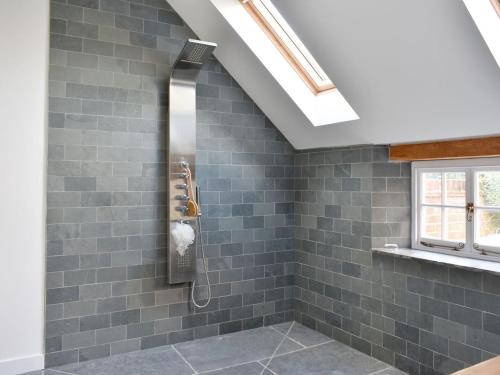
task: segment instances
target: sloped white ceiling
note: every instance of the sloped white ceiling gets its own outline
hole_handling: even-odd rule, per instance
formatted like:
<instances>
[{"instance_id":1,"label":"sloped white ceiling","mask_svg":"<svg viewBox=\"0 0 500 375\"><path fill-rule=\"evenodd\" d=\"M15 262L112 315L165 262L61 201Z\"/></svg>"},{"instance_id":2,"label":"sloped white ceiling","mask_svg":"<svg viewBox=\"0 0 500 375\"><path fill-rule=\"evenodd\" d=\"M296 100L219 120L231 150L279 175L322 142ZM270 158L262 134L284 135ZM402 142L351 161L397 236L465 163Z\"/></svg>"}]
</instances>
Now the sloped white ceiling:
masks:
<instances>
[{"instance_id":1,"label":"sloped white ceiling","mask_svg":"<svg viewBox=\"0 0 500 375\"><path fill-rule=\"evenodd\" d=\"M462 2L457 0L422 0L418 1L386 0L379 1L351 0L272 0L276 6L325 70L360 117L360 120L316 127L312 126L301 112L224 19L211 0L168 0L171 5L201 38L220 43L214 54L252 98L297 149L362 144L383 144L460 138L500 134L500 70Z\"/></svg>"}]
</instances>

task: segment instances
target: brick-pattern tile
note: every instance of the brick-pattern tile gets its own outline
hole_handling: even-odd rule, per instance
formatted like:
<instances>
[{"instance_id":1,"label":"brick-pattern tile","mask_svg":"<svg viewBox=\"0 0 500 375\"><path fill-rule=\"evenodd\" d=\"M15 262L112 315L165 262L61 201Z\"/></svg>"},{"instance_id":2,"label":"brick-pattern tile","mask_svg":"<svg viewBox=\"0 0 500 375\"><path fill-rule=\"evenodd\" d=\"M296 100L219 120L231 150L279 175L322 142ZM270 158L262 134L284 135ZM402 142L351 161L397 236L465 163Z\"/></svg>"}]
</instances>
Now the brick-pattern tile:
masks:
<instances>
[{"instance_id":1,"label":"brick-pattern tile","mask_svg":"<svg viewBox=\"0 0 500 375\"><path fill-rule=\"evenodd\" d=\"M198 111L197 178L202 190L203 240L208 260L213 299L207 309L193 309L188 301L189 285L169 286L166 282L166 144L168 76L172 64L188 35L194 36L166 2L110 0L93 1L57 0L51 6L50 89L48 184L48 221L46 366L51 366L94 358L289 320L293 318L294 225L293 220L293 149L216 60L209 61L200 74L197 102ZM204 275L199 274L199 286L204 284ZM202 285L199 296L206 292Z\"/></svg>"},{"instance_id":2,"label":"brick-pattern tile","mask_svg":"<svg viewBox=\"0 0 500 375\"><path fill-rule=\"evenodd\" d=\"M397 243L401 246L408 246L410 241L410 169L408 163L388 163L386 146L356 147L296 152L294 165L296 256L294 303L295 316L297 320L411 374L439 374L452 372L500 353L500 291L498 287L500 277L490 274L470 271L419 261L372 254L369 249L388 243Z\"/></svg>"},{"instance_id":3,"label":"brick-pattern tile","mask_svg":"<svg viewBox=\"0 0 500 375\"><path fill-rule=\"evenodd\" d=\"M370 249L388 242L408 246L410 233L410 169L407 163L388 163L386 146L295 151L214 58L201 71L197 92L197 177L202 190L203 236L214 301L202 311L190 307L188 285L168 286L166 282L166 148L167 81L170 67L188 35L195 36L166 2L111 0L92 1L58 0L51 3L51 34L49 100L46 365L53 366L271 324L294 318L311 327L412 374L448 373L500 353L500 278L495 275L467 271L429 263L371 254ZM199 293L203 297L203 274L199 274Z\"/></svg>"}]
</instances>

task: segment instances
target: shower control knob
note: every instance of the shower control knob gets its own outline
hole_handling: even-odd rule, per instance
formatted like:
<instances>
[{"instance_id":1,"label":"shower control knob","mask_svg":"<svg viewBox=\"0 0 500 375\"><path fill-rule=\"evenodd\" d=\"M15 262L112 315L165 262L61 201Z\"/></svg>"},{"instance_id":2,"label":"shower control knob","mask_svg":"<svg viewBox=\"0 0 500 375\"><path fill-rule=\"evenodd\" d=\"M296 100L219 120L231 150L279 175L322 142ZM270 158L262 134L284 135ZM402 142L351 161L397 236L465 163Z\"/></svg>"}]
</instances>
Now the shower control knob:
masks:
<instances>
[{"instance_id":1,"label":"shower control knob","mask_svg":"<svg viewBox=\"0 0 500 375\"><path fill-rule=\"evenodd\" d=\"M178 206L174 208L177 210L175 211L181 211L179 212L186 213L187 211L187 207L185 206Z\"/></svg>"},{"instance_id":2,"label":"shower control knob","mask_svg":"<svg viewBox=\"0 0 500 375\"><path fill-rule=\"evenodd\" d=\"M179 173L172 173L173 176L178 176L178 178L181 178L186 179L188 176L188 174L183 172Z\"/></svg>"},{"instance_id":3,"label":"shower control knob","mask_svg":"<svg viewBox=\"0 0 500 375\"><path fill-rule=\"evenodd\" d=\"M179 189L187 190L189 186L188 184L178 184L177 183L176 188Z\"/></svg>"},{"instance_id":4,"label":"shower control knob","mask_svg":"<svg viewBox=\"0 0 500 375\"><path fill-rule=\"evenodd\" d=\"M178 200L186 201L190 198L189 197L188 195L176 195L175 199L176 198Z\"/></svg>"}]
</instances>

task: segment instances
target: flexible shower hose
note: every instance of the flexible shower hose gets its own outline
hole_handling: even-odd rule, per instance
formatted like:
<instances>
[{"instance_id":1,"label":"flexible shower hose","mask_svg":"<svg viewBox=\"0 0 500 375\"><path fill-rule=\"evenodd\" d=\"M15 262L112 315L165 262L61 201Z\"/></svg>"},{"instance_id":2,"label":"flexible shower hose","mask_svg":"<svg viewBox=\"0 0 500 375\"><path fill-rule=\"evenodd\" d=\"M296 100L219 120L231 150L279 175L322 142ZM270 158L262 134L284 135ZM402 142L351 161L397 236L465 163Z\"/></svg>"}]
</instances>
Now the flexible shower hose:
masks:
<instances>
[{"instance_id":1,"label":"flexible shower hose","mask_svg":"<svg viewBox=\"0 0 500 375\"><path fill-rule=\"evenodd\" d=\"M208 306L211 301L211 287L209 279L207 266L205 261L205 257L204 253L202 236L201 225L201 220L199 215L196 220L197 222L198 233L198 237L200 242L201 251L205 274L207 282L208 292L208 299L206 303L202 305L198 304L195 299L194 294L195 287L196 283L196 280L193 281L191 293L191 298L193 305L197 307L198 308L203 308Z\"/></svg>"}]
</instances>

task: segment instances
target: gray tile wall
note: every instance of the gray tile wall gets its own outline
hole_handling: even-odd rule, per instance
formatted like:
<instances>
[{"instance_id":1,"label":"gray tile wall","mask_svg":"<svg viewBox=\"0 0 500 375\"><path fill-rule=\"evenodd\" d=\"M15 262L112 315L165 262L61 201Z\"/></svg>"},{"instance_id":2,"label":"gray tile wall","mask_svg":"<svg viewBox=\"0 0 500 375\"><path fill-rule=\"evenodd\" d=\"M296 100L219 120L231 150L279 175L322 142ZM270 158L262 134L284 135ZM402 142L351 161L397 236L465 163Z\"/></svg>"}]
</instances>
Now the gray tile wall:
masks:
<instances>
[{"instance_id":1,"label":"gray tile wall","mask_svg":"<svg viewBox=\"0 0 500 375\"><path fill-rule=\"evenodd\" d=\"M315 150L297 153L295 157L295 201L297 249L295 308L296 319L303 323L411 374L434 374L449 373L493 356L500 354L500 277L487 273L469 271L421 261L371 254L370 249L388 242L408 246L410 241L410 167L408 163L387 163L387 147L355 147L344 149Z\"/></svg>"},{"instance_id":2,"label":"gray tile wall","mask_svg":"<svg viewBox=\"0 0 500 375\"><path fill-rule=\"evenodd\" d=\"M260 326L292 319L293 273L293 149L217 62L213 59L202 71L198 88L198 179L202 189L204 242L213 290L213 302L205 309L194 311L188 301L188 285L169 287L165 281L166 263L166 199L165 156L167 85L170 67L187 37L194 36L164 0L56 0L51 5L50 98L48 182L46 366L51 366Z\"/></svg>"},{"instance_id":3,"label":"gray tile wall","mask_svg":"<svg viewBox=\"0 0 500 375\"><path fill-rule=\"evenodd\" d=\"M214 59L202 71L198 88L198 178L202 189L204 241L215 299L207 309L193 310L188 301L188 285L169 287L166 282L165 193L165 144L167 83L170 67L186 38L194 36L164 0L60 0L52 1L49 123L46 366L52 366L288 320L295 316L297 320L413 374L446 373L500 353L500 279L496 276L370 253L371 247L390 242L409 244L409 165L388 163L386 147L363 147L296 152Z\"/></svg>"}]
</instances>

